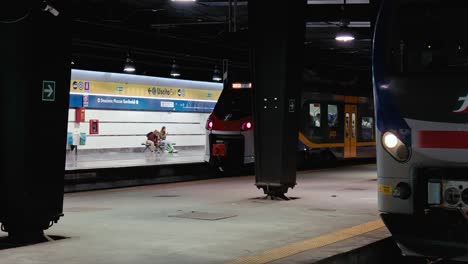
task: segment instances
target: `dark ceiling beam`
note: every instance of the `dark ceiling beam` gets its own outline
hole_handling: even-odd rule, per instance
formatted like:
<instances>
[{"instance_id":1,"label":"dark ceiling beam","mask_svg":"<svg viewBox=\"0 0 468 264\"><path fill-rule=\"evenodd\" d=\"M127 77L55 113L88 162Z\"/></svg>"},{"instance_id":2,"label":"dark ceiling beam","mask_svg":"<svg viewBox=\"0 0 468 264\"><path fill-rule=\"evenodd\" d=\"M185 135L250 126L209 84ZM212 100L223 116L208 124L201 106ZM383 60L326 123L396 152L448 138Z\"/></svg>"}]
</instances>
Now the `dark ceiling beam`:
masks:
<instances>
[{"instance_id":1,"label":"dark ceiling beam","mask_svg":"<svg viewBox=\"0 0 468 264\"><path fill-rule=\"evenodd\" d=\"M136 47L130 47L113 43L98 42L86 40L72 39L73 49L76 53L76 55L83 54L90 54L94 53L106 57L108 57L110 61L114 59L121 60L129 50L132 56L137 56L141 58L154 59L155 61L162 60L170 62L175 58L179 61L191 62L197 65L206 65L221 64L222 59L210 57L205 57L193 55L181 54L177 53L151 49L147 49ZM234 62L230 64L234 66L247 68L249 64L240 62ZM81 50L81 54L77 52ZM86 51L89 53L84 53Z\"/></svg>"},{"instance_id":2,"label":"dark ceiling beam","mask_svg":"<svg viewBox=\"0 0 468 264\"><path fill-rule=\"evenodd\" d=\"M342 5L332 4L326 4L324 5L308 5L307 10L306 21L309 22L332 21L338 21L344 18L353 21L369 21L376 15L373 15L374 9L368 4L346 4L344 13L342 10Z\"/></svg>"},{"instance_id":3,"label":"dark ceiling beam","mask_svg":"<svg viewBox=\"0 0 468 264\"><path fill-rule=\"evenodd\" d=\"M200 4L210 6L227 6L229 5L229 1L225 0L224 1L220 0L198 0L197 3ZM246 6L248 5L248 1L246 1L238 0L237 3L238 6Z\"/></svg>"},{"instance_id":4,"label":"dark ceiling beam","mask_svg":"<svg viewBox=\"0 0 468 264\"><path fill-rule=\"evenodd\" d=\"M224 25L228 23L224 21L205 21L203 22L190 22L170 23L157 23L159 24L154 23L149 26L152 28L168 28L186 26L198 26L217 25Z\"/></svg>"},{"instance_id":5,"label":"dark ceiling beam","mask_svg":"<svg viewBox=\"0 0 468 264\"><path fill-rule=\"evenodd\" d=\"M225 40L211 41L210 42L165 35L154 32L148 32L128 29L77 21L73 21L73 37L76 39L107 43L114 43L121 46L152 50L176 54L184 54L193 56L210 57L216 59L229 59L235 61L248 61L248 50L241 48L235 41L231 42Z\"/></svg>"}]
</instances>

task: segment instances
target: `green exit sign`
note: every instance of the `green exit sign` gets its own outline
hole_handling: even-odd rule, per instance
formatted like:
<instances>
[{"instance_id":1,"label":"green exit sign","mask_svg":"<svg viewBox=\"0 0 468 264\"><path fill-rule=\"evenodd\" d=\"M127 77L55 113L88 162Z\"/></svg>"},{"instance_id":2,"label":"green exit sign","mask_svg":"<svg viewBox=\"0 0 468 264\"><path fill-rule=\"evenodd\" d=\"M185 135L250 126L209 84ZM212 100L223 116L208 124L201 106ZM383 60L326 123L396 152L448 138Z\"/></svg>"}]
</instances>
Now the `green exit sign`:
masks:
<instances>
[{"instance_id":1,"label":"green exit sign","mask_svg":"<svg viewBox=\"0 0 468 264\"><path fill-rule=\"evenodd\" d=\"M45 80L43 81L42 90L42 101L55 101L56 84L55 81L49 81Z\"/></svg>"}]
</instances>

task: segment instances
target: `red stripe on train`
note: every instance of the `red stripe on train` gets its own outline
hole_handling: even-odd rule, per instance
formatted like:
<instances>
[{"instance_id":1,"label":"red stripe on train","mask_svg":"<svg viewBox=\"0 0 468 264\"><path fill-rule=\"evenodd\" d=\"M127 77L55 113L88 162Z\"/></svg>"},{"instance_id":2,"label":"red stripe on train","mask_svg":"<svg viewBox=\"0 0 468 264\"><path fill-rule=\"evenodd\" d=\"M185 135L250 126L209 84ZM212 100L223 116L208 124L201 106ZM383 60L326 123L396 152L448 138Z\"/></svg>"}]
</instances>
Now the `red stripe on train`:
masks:
<instances>
[{"instance_id":1,"label":"red stripe on train","mask_svg":"<svg viewBox=\"0 0 468 264\"><path fill-rule=\"evenodd\" d=\"M242 127L242 125L246 122L251 122L252 118L253 117L249 116L243 118L232 120L225 121L212 114L211 116L210 114L210 118L213 122L213 125L211 129L211 130L226 131L240 131Z\"/></svg>"},{"instance_id":2,"label":"red stripe on train","mask_svg":"<svg viewBox=\"0 0 468 264\"><path fill-rule=\"evenodd\" d=\"M468 131L419 131L418 136L418 146L421 148L429 148L450 149L468 149Z\"/></svg>"}]
</instances>

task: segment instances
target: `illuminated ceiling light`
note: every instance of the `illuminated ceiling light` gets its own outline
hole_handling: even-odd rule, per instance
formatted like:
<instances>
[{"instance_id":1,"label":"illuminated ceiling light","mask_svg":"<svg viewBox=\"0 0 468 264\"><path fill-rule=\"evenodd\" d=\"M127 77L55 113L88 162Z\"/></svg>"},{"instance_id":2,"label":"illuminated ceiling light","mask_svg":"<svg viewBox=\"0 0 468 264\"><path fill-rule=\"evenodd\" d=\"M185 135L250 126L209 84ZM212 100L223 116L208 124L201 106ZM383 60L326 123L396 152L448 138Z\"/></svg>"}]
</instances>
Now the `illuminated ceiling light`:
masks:
<instances>
[{"instance_id":1,"label":"illuminated ceiling light","mask_svg":"<svg viewBox=\"0 0 468 264\"><path fill-rule=\"evenodd\" d=\"M136 69L133 61L131 58L127 57L124 67L124 71L127 72L135 72Z\"/></svg>"},{"instance_id":2,"label":"illuminated ceiling light","mask_svg":"<svg viewBox=\"0 0 468 264\"><path fill-rule=\"evenodd\" d=\"M215 66L212 78L212 80L218 82L222 80L221 74L220 70L216 67L218 66Z\"/></svg>"},{"instance_id":3,"label":"illuminated ceiling light","mask_svg":"<svg viewBox=\"0 0 468 264\"><path fill-rule=\"evenodd\" d=\"M347 17L345 8L347 0L343 0L343 4L341 7L341 13L342 18L340 21L340 27L335 37L335 40L341 42L350 42L354 40L355 38L353 33L349 28L350 21L345 17Z\"/></svg>"},{"instance_id":4,"label":"illuminated ceiling light","mask_svg":"<svg viewBox=\"0 0 468 264\"><path fill-rule=\"evenodd\" d=\"M130 73L135 72L136 68L135 67L134 61L131 59L129 54L127 54L127 56L124 66L124 70L125 72L129 72Z\"/></svg>"},{"instance_id":5,"label":"illuminated ceiling light","mask_svg":"<svg viewBox=\"0 0 468 264\"><path fill-rule=\"evenodd\" d=\"M71 61L71 65L75 65L74 61L72 59Z\"/></svg>"},{"instance_id":6,"label":"illuminated ceiling light","mask_svg":"<svg viewBox=\"0 0 468 264\"><path fill-rule=\"evenodd\" d=\"M197 0L170 0L173 2L194 2Z\"/></svg>"},{"instance_id":7,"label":"illuminated ceiling light","mask_svg":"<svg viewBox=\"0 0 468 264\"><path fill-rule=\"evenodd\" d=\"M179 69L178 65L174 62L176 61L174 60L172 65L170 75L173 77L179 77L181 75Z\"/></svg>"},{"instance_id":8,"label":"illuminated ceiling light","mask_svg":"<svg viewBox=\"0 0 468 264\"><path fill-rule=\"evenodd\" d=\"M349 42L355 40L355 38L353 34L346 25L341 27L340 28L336 35L335 40L342 42Z\"/></svg>"},{"instance_id":9,"label":"illuminated ceiling light","mask_svg":"<svg viewBox=\"0 0 468 264\"><path fill-rule=\"evenodd\" d=\"M54 16L57 16L61 13L46 1L42 1L41 8L43 11L48 12Z\"/></svg>"}]
</instances>

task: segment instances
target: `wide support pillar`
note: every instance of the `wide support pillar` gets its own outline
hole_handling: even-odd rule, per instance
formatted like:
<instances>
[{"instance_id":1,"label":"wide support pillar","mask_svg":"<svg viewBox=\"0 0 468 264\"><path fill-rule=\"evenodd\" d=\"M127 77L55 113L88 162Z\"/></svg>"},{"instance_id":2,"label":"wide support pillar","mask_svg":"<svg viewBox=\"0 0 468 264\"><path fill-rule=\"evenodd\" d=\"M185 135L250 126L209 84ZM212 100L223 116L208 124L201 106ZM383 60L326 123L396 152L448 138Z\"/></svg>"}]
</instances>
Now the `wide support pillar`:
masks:
<instances>
[{"instance_id":1,"label":"wide support pillar","mask_svg":"<svg viewBox=\"0 0 468 264\"><path fill-rule=\"evenodd\" d=\"M307 4L306 0L279 0L274 2L254 1L249 1L249 26L251 49L254 103L255 157L256 186L263 189L266 195L283 197L288 190L296 185L296 159L298 142L298 119L300 108L300 94L302 87L303 56L305 29L305 13Z\"/></svg>"},{"instance_id":2,"label":"wide support pillar","mask_svg":"<svg viewBox=\"0 0 468 264\"><path fill-rule=\"evenodd\" d=\"M43 238L43 231L48 228L63 215L63 184L64 178L70 80L70 64L71 38L69 26L70 18L66 8L70 3L66 0L54 0L50 6L41 1L16 0L8 2L8 8L0 9L0 30L2 37L0 43L0 82L1 94L0 113L2 126L1 133L2 144L1 150L0 199L0 219L2 230L7 232L11 238L21 243L37 242Z\"/></svg>"}]
</instances>

